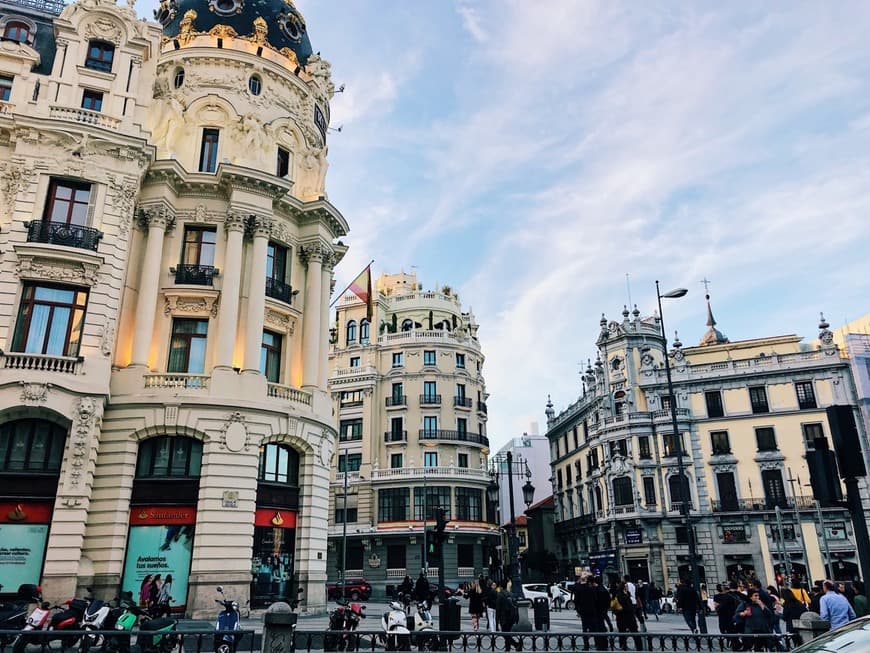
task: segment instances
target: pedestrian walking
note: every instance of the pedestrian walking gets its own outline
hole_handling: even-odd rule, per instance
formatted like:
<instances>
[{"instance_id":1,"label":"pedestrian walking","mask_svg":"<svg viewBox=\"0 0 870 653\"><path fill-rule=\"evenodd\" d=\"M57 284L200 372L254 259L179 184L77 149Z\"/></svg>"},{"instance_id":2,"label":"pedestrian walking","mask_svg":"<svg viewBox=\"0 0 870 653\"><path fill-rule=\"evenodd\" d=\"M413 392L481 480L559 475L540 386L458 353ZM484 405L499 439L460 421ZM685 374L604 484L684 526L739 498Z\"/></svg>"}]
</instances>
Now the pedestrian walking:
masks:
<instances>
[{"instance_id":1,"label":"pedestrian walking","mask_svg":"<svg viewBox=\"0 0 870 653\"><path fill-rule=\"evenodd\" d=\"M479 622L486 610L484 595L484 580L482 574L479 579L473 583L468 592L469 604L469 613L471 617L473 629L476 633L479 629Z\"/></svg>"},{"instance_id":2,"label":"pedestrian walking","mask_svg":"<svg viewBox=\"0 0 870 653\"><path fill-rule=\"evenodd\" d=\"M865 616L870 613L870 607L868 607L868 601L865 588L863 581L858 580L853 583L855 594L853 606L857 617Z\"/></svg>"},{"instance_id":3,"label":"pedestrian walking","mask_svg":"<svg viewBox=\"0 0 870 653\"><path fill-rule=\"evenodd\" d=\"M738 607L737 599L721 584L717 584L716 589L716 593L713 598L715 608L718 619L719 629L720 633L727 634L734 633L733 622L735 613Z\"/></svg>"},{"instance_id":4,"label":"pedestrian walking","mask_svg":"<svg viewBox=\"0 0 870 653\"><path fill-rule=\"evenodd\" d=\"M636 616L636 600L632 598L628 588L628 583L616 583L615 588L614 597L611 605L614 610L617 630L621 633L627 632L638 633L639 629L638 622ZM634 650L643 650L643 644L641 636L634 636ZM621 636L619 639L620 648L626 651L627 637Z\"/></svg>"},{"instance_id":5,"label":"pedestrian walking","mask_svg":"<svg viewBox=\"0 0 870 653\"><path fill-rule=\"evenodd\" d=\"M498 597L497 586L494 581L490 581L489 585L484 595L489 632L497 632L496 613L497 603Z\"/></svg>"},{"instance_id":6,"label":"pedestrian walking","mask_svg":"<svg viewBox=\"0 0 870 653\"><path fill-rule=\"evenodd\" d=\"M430 587L429 581L423 571L421 571L415 585L414 592L414 597L416 601L425 605L427 609L429 609Z\"/></svg>"},{"instance_id":7,"label":"pedestrian walking","mask_svg":"<svg viewBox=\"0 0 870 653\"><path fill-rule=\"evenodd\" d=\"M511 591L512 583L509 579L506 586L499 594L496 608L497 616L500 631L505 633L505 650L510 652L512 645L518 651L522 650L522 643L509 635L513 627L519 621L519 612Z\"/></svg>"},{"instance_id":8,"label":"pedestrian walking","mask_svg":"<svg viewBox=\"0 0 870 653\"><path fill-rule=\"evenodd\" d=\"M639 579L637 586L637 596L638 616L642 615L644 621L648 619L649 587L649 584L642 579Z\"/></svg>"},{"instance_id":9,"label":"pedestrian walking","mask_svg":"<svg viewBox=\"0 0 870 653\"><path fill-rule=\"evenodd\" d=\"M773 627L776 620L776 616L761 599L758 589L752 588L748 596L749 602L740 614L744 622L744 632L748 635L758 635L773 634ZM762 651L773 646L773 638L758 637L752 639L753 651ZM749 643L744 639L744 644Z\"/></svg>"},{"instance_id":10,"label":"pedestrian walking","mask_svg":"<svg viewBox=\"0 0 870 653\"><path fill-rule=\"evenodd\" d=\"M783 602L783 609L781 617L785 626L786 632L793 633L793 641L797 646L803 643L801 636L794 631L795 626L800 617L807 609L803 602L798 599L793 589L784 589L782 594Z\"/></svg>"},{"instance_id":11,"label":"pedestrian walking","mask_svg":"<svg viewBox=\"0 0 870 653\"><path fill-rule=\"evenodd\" d=\"M649 604L647 608L648 611L655 615L657 621L659 621L659 616L661 613L661 605L662 593L661 589L656 586L654 582L651 582L648 590Z\"/></svg>"},{"instance_id":12,"label":"pedestrian walking","mask_svg":"<svg viewBox=\"0 0 870 653\"><path fill-rule=\"evenodd\" d=\"M843 595L836 592L835 586L832 581L826 580L823 584L824 595L820 600L820 613L821 618L830 621L830 629L835 629L843 625L856 618L856 613L848 601Z\"/></svg>"},{"instance_id":13,"label":"pedestrian walking","mask_svg":"<svg viewBox=\"0 0 870 653\"><path fill-rule=\"evenodd\" d=\"M675 599L676 605L682 612L683 617L690 630L693 634L698 632L697 621L697 614L700 603L698 594L689 582L682 578L679 581L675 595Z\"/></svg>"}]
</instances>

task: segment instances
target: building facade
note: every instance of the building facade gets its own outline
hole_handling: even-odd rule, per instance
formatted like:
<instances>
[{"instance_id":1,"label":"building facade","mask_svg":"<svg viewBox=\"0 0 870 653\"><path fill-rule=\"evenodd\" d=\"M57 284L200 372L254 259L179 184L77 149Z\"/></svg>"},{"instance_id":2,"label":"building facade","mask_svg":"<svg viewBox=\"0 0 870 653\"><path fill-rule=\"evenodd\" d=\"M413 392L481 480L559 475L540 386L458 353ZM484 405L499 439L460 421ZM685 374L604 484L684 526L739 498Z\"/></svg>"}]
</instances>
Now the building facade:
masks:
<instances>
[{"instance_id":1,"label":"building facade","mask_svg":"<svg viewBox=\"0 0 870 653\"><path fill-rule=\"evenodd\" d=\"M539 435L536 422L531 429L531 433L525 433L520 437L512 438L491 457L490 468L498 468L499 497L496 509L500 511L498 523L510 523L510 485L507 478L507 452L512 453L514 479L513 488L513 498L516 516L521 516L526 508L522 488L528 478L534 487L538 489L538 498L549 493L551 473L549 451L549 441L545 435Z\"/></svg>"},{"instance_id":2,"label":"building facade","mask_svg":"<svg viewBox=\"0 0 870 653\"><path fill-rule=\"evenodd\" d=\"M798 336L781 336L731 342L719 332L709 311L708 330L699 346L684 348L677 338L670 353L675 396L669 395L663 364L663 344L658 317L642 319L636 307L632 314L626 309L620 322L602 319L595 363L590 362L583 376L583 395L558 416L549 404L547 410L556 506L556 527L563 573L573 575L576 567L589 567L606 574L626 574L672 587L679 577L690 577L687 526L681 519L680 488L670 407L675 400L686 475L682 482L688 493L702 581L711 584L739 577L759 577L767 584L789 569L807 578L853 578L858 570L851 522L844 508L817 509L810 490L806 451L832 444L824 408L834 404L856 404L849 366L823 320L817 349L802 344Z\"/></svg>"},{"instance_id":3,"label":"building facade","mask_svg":"<svg viewBox=\"0 0 870 653\"><path fill-rule=\"evenodd\" d=\"M330 388L339 422L339 440L334 461L330 499L329 578L338 581L346 560L346 578L366 578L378 593L400 583L406 574L415 577L428 565L429 576L437 579L438 569L431 542L424 542L424 525L433 528L435 507L445 508L449 521L444 549L445 581L450 585L469 580L486 568L496 529L486 509L488 439L486 433L486 391L483 371L484 359L473 314L463 311L459 298L448 286L436 291L423 291L414 274L382 275L375 284L372 314L357 296L349 292L339 300L330 358Z\"/></svg>"},{"instance_id":4,"label":"building facade","mask_svg":"<svg viewBox=\"0 0 870 653\"><path fill-rule=\"evenodd\" d=\"M833 331L834 343L838 345L849 360L855 385L855 389L864 422L865 433L870 425L870 314L849 323Z\"/></svg>"},{"instance_id":5,"label":"building facade","mask_svg":"<svg viewBox=\"0 0 870 653\"><path fill-rule=\"evenodd\" d=\"M346 221L325 197L326 133L332 89L328 64L312 51L305 22L291 2L164 0L154 14L158 24L139 20L132 8L106 0L84 0L70 4L28 1L0 3L0 167L2 194L0 217L0 462L0 533L23 544L18 560L0 559L0 577L5 587L39 581L51 600L66 599L90 584L100 596L115 597L119 588L137 593L146 575L173 576L174 609L196 616L213 612L214 585L255 607L292 595L301 586L307 610L324 609L329 470L336 434L327 387L328 309L333 267L345 252Z\"/></svg>"}]
</instances>

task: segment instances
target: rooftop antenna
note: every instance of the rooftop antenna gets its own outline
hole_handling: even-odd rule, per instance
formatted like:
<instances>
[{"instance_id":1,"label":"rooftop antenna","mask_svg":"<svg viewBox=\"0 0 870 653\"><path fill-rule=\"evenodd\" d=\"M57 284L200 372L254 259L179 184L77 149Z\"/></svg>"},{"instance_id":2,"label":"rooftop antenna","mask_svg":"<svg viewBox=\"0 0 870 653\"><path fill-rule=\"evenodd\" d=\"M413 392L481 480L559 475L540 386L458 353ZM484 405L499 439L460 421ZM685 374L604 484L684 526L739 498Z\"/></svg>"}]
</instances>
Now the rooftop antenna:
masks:
<instances>
[{"instance_id":1,"label":"rooftop antenna","mask_svg":"<svg viewBox=\"0 0 870 653\"><path fill-rule=\"evenodd\" d=\"M629 273L625 273L628 302L628 307L632 306L631 294L630 283L630 277Z\"/></svg>"}]
</instances>

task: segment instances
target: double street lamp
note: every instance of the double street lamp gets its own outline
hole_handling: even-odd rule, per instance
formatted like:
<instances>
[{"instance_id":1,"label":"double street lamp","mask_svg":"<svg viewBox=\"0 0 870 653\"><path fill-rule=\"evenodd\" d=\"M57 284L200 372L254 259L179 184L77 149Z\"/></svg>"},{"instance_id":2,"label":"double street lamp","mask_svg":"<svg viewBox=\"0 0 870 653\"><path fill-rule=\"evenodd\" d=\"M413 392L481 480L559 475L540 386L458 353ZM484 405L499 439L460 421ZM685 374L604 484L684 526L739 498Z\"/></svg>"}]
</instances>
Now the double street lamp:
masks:
<instances>
[{"instance_id":1,"label":"double street lamp","mask_svg":"<svg viewBox=\"0 0 870 653\"><path fill-rule=\"evenodd\" d=\"M687 532L689 567L691 571L691 580L694 592L698 593L700 601L700 577L694 530L690 521L689 505L690 497L689 483L684 471L682 438L678 426L676 407L676 397L672 380L667 343L667 339L662 310L662 299L673 299L680 298L686 295L688 290L684 288L678 288L662 294L659 285L659 281L655 280L656 286L661 332L663 340L663 350L673 435L674 449L677 459L677 466L679 482L680 513ZM697 616L700 633L707 633L705 614L705 607L700 602Z\"/></svg>"},{"instance_id":2,"label":"double street lamp","mask_svg":"<svg viewBox=\"0 0 870 653\"><path fill-rule=\"evenodd\" d=\"M487 488L487 494L490 504L499 504L499 488L498 477L503 474L508 475L510 517L509 537L508 541L511 570L512 594L519 599L524 598L522 587L518 560L519 546L516 528L516 522L513 480L514 476L526 476L526 483L522 486L523 499L527 509L533 503L535 489L531 482L531 472L526 463L524 471L515 471L513 464L513 453L509 450L506 454L506 467L502 468L499 461L495 461L490 470L490 482Z\"/></svg>"}]
</instances>

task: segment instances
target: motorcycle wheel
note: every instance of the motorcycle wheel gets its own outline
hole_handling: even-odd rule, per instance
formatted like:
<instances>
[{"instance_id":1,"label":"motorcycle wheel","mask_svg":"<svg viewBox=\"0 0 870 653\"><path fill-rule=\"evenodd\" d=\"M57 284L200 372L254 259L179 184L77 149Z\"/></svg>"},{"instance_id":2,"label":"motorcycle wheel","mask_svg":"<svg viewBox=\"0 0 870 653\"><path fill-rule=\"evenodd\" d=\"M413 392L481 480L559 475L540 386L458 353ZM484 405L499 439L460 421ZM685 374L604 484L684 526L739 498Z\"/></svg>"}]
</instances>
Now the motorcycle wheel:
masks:
<instances>
[{"instance_id":1,"label":"motorcycle wheel","mask_svg":"<svg viewBox=\"0 0 870 653\"><path fill-rule=\"evenodd\" d=\"M232 648L227 642L222 642L215 649L216 653L232 653Z\"/></svg>"},{"instance_id":2,"label":"motorcycle wheel","mask_svg":"<svg viewBox=\"0 0 870 653\"><path fill-rule=\"evenodd\" d=\"M26 650L27 642L26 638L22 636L18 636L15 640L12 649L12 653L22 653Z\"/></svg>"},{"instance_id":3,"label":"motorcycle wheel","mask_svg":"<svg viewBox=\"0 0 870 653\"><path fill-rule=\"evenodd\" d=\"M88 653L92 643L92 635L86 635L82 637L82 639L79 648L80 653Z\"/></svg>"}]
</instances>

